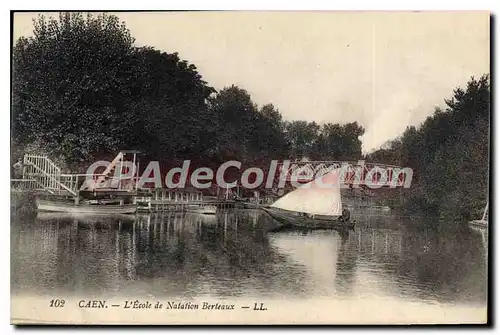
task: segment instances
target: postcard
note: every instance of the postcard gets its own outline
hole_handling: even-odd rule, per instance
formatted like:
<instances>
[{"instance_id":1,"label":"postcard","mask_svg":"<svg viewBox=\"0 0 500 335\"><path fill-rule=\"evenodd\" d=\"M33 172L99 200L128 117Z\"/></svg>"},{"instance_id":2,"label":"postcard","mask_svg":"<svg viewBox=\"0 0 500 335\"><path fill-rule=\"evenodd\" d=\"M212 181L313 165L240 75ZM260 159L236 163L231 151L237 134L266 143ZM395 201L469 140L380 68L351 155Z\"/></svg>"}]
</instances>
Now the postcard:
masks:
<instances>
[{"instance_id":1,"label":"postcard","mask_svg":"<svg viewBox=\"0 0 500 335\"><path fill-rule=\"evenodd\" d=\"M490 12L223 11L47 12L12 12L11 208L11 324L21 325L355 325L488 324L490 83Z\"/></svg>"}]
</instances>

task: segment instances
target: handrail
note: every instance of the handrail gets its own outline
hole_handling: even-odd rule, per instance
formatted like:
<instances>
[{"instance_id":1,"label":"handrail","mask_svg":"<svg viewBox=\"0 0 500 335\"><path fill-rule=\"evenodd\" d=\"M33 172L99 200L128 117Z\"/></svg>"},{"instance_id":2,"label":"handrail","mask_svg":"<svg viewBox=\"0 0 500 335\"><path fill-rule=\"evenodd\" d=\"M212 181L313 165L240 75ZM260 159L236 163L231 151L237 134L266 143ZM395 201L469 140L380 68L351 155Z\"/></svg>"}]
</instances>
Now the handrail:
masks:
<instances>
[{"instance_id":1,"label":"handrail","mask_svg":"<svg viewBox=\"0 0 500 335\"><path fill-rule=\"evenodd\" d=\"M104 180L104 178L109 181L138 180L139 178L135 176L131 177L125 176L118 176L110 175L110 171L106 171L103 173L93 173L95 174L81 173L74 174L68 173L61 173L61 170L51 159L44 155L30 154L25 154L24 157L23 182L26 183L27 178L33 179L33 182L38 186L51 193L54 191L66 191L76 196L78 193L78 185L82 178L88 180L92 178L94 181ZM120 153L114 160L115 164L123 158L123 153ZM26 185L30 187L36 185Z\"/></svg>"},{"instance_id":2,"label":"handrail","mask_svg":"<svg viewBox=\"0 0 500 335\"><path fill-rule=\"evenodd\" d=\"M61 177L76 177L93 176L102 176L106 174L60 174Z\"/></svg>"},{"instance_id":3,"label":"handrail","mask_svg":"<svg viewBox=\"0 0 500 335\"><path fill-rule=\"evenodd\" d=\"M368 162L361 160L359 161L289 161L290 167L298 164L303 165L312 164L316 165L325 164L341 164L339 165L345 164L357 166L360 166L359 163L361 161L365 164L362 166L377 166L384 167L401 168L401 166L394 165L388 164L382 164L378 163ZM284 163L279 161L278 166L282 166Z\"/></svg>"},{"instance_id":4,"label":"handrail","mask_svg":"<svg viewBox=\"0 0 500 335\"><path fill-rule=\"evenodd\" d=\"M60 186L72 194L76 196L77 194L77 193L62 183L56 178L52 175L47 173L42 169L36 165L35 164L31 164L31 167L40 172L44 174L44 177L51 179L53 181L54 181ZM45 186L44 187L45 189Z\"/></svg>"},{"instance_id":5,"label":"handrail","mask_svg":"<svg viewBox=\"0 0 500 335\"><path fill-rule=\"evenodd\" d=\"M46 156L42 155L38 155L26 154L25 157L29 159L30 157L34 158L45 159L51 166L53 168L59 172L61 171L60 167L57 166L51 159Z\"/></svg>"}]
</instances>

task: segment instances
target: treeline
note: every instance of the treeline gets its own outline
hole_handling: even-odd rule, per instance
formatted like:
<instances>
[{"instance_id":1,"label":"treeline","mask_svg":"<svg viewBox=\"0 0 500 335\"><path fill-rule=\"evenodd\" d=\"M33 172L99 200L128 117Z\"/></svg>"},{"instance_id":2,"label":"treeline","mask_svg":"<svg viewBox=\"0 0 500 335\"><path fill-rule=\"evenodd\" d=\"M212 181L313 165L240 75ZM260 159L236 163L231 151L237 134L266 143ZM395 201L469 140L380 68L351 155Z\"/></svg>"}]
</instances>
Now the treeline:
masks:
<instances>
[{"instance_id":1,"label":"treeline","mask_svg":"<svg viewBox=\"0 0 500 335\"><path fill-rule=\"evenodd\" d=\"M92 160L116 154L120 149L134 149L142 151L146 157L153 160L204 159L214 162L235 159L250 163L256 160L308 157L318 159L359 159L361 155L361 144L359 137L365 130L356 123L319 125L302 121L285 122L278 109L271 104L257 106L245 89L230 85L218 92L204 80L195 65L181 59L177 53L167 53L151 47L136 47L128 29L115 16L74 13L62 13L58 19L40 16L34 23L34 37L17 39L13 52L13 99L12 132L14 156L25 151L47 153L74 168L85 165Z\"/></svg>"},{"instance_id":2,"label":"treeline","mask_svg":"<svg viewBox=\"0 0 500 335\"><path fill-rule=\"evenodd\" d=\"M383 162L410 167L414 170L413 182L411 188L405 191L402 198L406 208L422 208L433 211L443 217L463 219L480 218L488 199L489 169L490 108L490 85L489 76L484 75L478 79L471 78L465 89L457 88L450 99L446 100L446 109L436 109L433 115L429 117L418 127L408 127L401 137L389 142L381 149L366 157L370 160Z\"/></svg>"},{"instance_id":3,"label":"treeline","mask_svg":"<svg viewBox=\"0 0 500 335\"><path fill-rule=\"evenodd\" d=\"M58 19L41 17L34 20L34 37L17 39L13 49L12 116L12 158L17 159L24 151L46 153L72 171L84 171L92 160L112 158L120 149L135 149L144 152L144 160L164 160L172 162L188 159L216 164L233 158L246 164L267 163L272 159L358 160L364 158L370 161L410 167L414 170L412 188L404 190L403 205L409 208L424 208L445 216L451 214L463 217L478 216L485 205L488 184L490 83L487 76L471 80L465 89L456 89L445 110L438 109L420 127L409 127L401 137L386 144L382 149L362 158L360 137L366 131L356 122L345 124L318 124L314 122L284 120L279 110L270 103L262 106L255 104L245 89L232 85L218 91L203 79L196 66L181 59L177 53L169 53L150 47L136 47L128 29L116 16L64 13Z\"/></svg>"}]
</instances>

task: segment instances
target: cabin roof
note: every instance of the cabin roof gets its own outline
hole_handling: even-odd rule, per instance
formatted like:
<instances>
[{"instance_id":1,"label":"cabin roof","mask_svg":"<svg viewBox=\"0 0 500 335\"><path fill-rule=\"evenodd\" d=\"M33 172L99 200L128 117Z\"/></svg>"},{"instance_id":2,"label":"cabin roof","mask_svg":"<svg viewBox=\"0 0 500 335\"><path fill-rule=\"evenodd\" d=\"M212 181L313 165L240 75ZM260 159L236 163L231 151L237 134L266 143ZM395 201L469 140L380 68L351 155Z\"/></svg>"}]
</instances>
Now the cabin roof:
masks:
<instances>
[{"instance_id":1,"label":"cabin roof","mask_svg":"<svg viewBox=\"0 0 500 335\"><path fill-rule=\"evenodd\" d=\"M141 152L142 151L134 150L121 150L119 151L125 154L140 154Z\"/></svg>"}]
</instances>

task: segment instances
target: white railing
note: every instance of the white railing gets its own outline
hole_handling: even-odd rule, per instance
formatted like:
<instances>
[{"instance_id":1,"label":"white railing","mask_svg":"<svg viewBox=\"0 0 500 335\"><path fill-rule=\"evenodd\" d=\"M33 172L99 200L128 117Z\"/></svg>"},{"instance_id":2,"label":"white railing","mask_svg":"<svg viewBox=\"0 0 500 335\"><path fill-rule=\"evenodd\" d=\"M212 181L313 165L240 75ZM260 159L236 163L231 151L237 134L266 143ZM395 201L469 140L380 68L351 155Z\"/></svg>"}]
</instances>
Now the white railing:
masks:
<instances>
[{"instance_id":1,"label":"white railing","mask_svg":"<svg viewBox=\"0 0 500 335\"><path fill-rule=\"evenodd\" d=\"M24 156L23 179L31 180L35 180L38 185L48 192L54 194L59 194L67 192L75 196L77 195L76 189L73 185L67 186L66 181L61 173L61 169L51 160L47 156L27 154Z\"/></svg>"},{"instance_id":2,"label":"white railing","mask_svg":"<svg viewBox=\"0 0 500 335\"><path fill-rule=\"evenodd\" d=\"M136 191L137 183L137 178L126 178L110 176L110 172L106 171L100 174L65 174L61 173L61 169L50 159L46 156L41 155L25 154L24 158L22 179L17 180L14 184L20 186L24 189L35 190L42 190L54 194L70 194L74 196L78 195L79 191L85 190L90 191L96 191L100 189L107 190L111 189L121 191ZM122 182L128 179L134 180L133 185L130 184L123 188ZM119 161L123 155L121 152L114 161Z\"/></svg>"}]
</instances>

